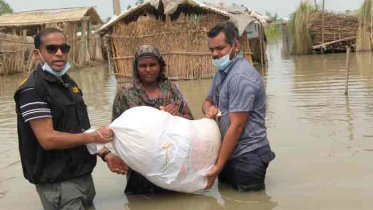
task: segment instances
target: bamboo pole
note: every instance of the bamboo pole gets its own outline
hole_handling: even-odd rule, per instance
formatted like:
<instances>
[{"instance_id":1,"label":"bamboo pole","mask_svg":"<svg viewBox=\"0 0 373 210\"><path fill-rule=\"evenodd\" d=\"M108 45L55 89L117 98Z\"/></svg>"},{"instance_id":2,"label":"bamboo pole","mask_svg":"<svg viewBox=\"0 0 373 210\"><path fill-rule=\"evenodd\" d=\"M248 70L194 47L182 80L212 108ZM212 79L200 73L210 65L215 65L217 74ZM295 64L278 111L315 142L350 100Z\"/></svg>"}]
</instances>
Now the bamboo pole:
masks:
<instances>
[{"instance_id":1,"label":"bamboo pole","mask_svg":"<svg viewBox=\"0 0 373 210\"><path fill-rule=\"evenodd\" d=\"M345 91L345 95L348 95L348 88L349 78L349 74L350 68L349 70L350 50L351 50L350 46L347 46L346 61L346 78Z\"/></svg>"},{"instance_id":2,"label":"bamboo pole","mask_svg":"<svg viewBox=\"0 0 373 210\"><path fill-rule=\"evenodd\" d=\"M260 47L261 61L261 66L265 65L264 64L263 55L263 46L262 37L263 39L262 34L262 28L260 24L259 25L259 37Z\"/></svg>"},{"instance_id":3,"label":"bamboo pole","mask_svg":"<svg viewBox=\"0 0 373 210\"><path fill-rule=\"evenodd\" d=\"M372 52L373 48L373 0L371 0L371 9L370 13L371 17L371 22L370 22L371 24L371 28L370 26L371 30L370 36L371 40L371 47L370 49Z\"/></svg>"},{"instance_id":4,"label":"bamboo pole","mask_svg":"<svg viewBox=\"0 0 373 210\"><path fill-rule=\"evenodd\" d=\"M325 5L325 0L322 0L322 16L321 20L322 20L321 26L322 24L321 29L321 36L322 41L323 45L325 41L324 32L324 21Z\"/></svg>"}]
</instances>

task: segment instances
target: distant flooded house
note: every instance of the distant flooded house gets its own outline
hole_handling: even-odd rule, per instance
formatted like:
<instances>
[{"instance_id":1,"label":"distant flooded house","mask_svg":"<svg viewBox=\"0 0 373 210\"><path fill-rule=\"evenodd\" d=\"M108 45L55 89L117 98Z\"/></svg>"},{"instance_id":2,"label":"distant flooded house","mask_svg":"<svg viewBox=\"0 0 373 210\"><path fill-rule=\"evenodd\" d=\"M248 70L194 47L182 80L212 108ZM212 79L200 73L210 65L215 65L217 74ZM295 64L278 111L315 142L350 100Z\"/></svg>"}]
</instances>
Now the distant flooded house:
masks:
<instances>
[{"instance_id":1,"label":"distant flooded house","mask_svg":"<svg viewBox=\"0 0 373 210\"><path fill-rule=\"evenodd\" d=\"M48 27L54 27L63 30L66 35L68 44L71 44L70 60L74 65L80 67L93 60L103 60L102 54L100 37L96 34L92 34L93 28L97 28L102 25L102 21L97 12L93 7L81 7L77 8L67 8L30 11L0 15L0 33L22 37L19 39L33 39L32 37L38 33L41 30ZM6 50L9 55L10 51L3 48L0 49L0 54L4 54ZM0 45L7 40L0 36ZM29 43L25 43L24 47L33 47ZM24 71L25 70L16 70L13 72ZM6 44L11 48L12 44ZM8 55L6 59L12 59Z\"/></svg>"},{"instance_id":2,"label":"distant flooded house","mask_svg":"<svg viewBox=\"0 0 373 210\"><path fill-rule=\"evenodd\" d=\"M145 44L150 44L155 46L160 49L167 64L167 75L172 78L186 79L211 78L215 72L215 68L212 64L211 55L207 45L207 32L218 23L229 20L235 22L239 29L241 45L241 51L246 59L252 63L266 63L265 51L264 30L260 30L261 36L252 36L251 31L258 29L247 27L253 24L257 24L257 19L242 11L224 11L192 0L178 1L172 1L152 0L144 3L123 13L112 19L101 28L98 32L107 36L110 47L110 60L113 61L114 71L119 82L131 77L132 69L133 55L138 46ZM256 54L257 50L252 50L253 45L249 37L260 39L262 53Z\"/></svg>"}]
</instances>

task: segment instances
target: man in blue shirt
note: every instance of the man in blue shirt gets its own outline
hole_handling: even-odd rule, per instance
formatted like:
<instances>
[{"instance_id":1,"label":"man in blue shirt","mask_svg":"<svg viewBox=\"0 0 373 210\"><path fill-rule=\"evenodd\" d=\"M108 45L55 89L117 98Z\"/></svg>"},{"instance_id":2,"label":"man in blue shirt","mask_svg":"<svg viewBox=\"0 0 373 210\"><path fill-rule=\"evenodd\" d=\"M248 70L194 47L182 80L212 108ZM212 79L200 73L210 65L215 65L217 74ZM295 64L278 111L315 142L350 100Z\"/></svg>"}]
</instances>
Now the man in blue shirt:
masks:
<instances>
[{"instance_id":1,"label":"man in blue shirt","mask_svg":"<svg viewBox=\"0 0 373 210\"><path fill-rule=\"evenodd\" d=\"M219 181L228 183L234 188L240 191L244 191L261 190L265 188L264 179L269 162L275 158L275 154L272 152L268 142L265 124L266 106L266 96L264 84L260 75L254 67L249 62L245 60L240 52L239 32L235 25L231 22L224 22L217 25L208 32L208 43L213 59L213 63L217 68L214 78L206 99L203 104L202 110L208 118L214 119L218 117L218 123L223 139L217 162L207 175L208 181L207 189L211 188L215 179L219 175Z\"/></svg>"}]
</instances>

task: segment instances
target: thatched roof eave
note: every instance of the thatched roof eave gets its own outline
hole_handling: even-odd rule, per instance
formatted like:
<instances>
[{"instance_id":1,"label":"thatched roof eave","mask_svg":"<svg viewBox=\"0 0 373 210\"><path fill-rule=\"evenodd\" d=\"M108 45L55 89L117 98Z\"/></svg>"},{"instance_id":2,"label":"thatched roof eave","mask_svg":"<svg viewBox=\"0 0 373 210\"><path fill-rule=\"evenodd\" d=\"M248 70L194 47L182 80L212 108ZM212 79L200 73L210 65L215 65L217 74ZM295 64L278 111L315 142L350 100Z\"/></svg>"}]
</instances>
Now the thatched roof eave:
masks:
<instances>
[{"instance_id":1,"label":"thatched roof eave","mask_svg":"<svg viewBox=\"0 0 373 210\"><path fill-rule=\"evenodd\" d=\"M110 28L116 23L122 19L127 17L131 15L137 11L144 8L144 7L151 6L155 7L157 9L161 0L150 0L138 5L138 6L122 12L119 16L115 16L98 30L98 33L102 33ZM176 11L177 7L181 4L188 4L192 6L195 6L200 7L208 11L210 11L226 17L229 18L229 16L227 12L220 10L202 3L200 3L194 0L173 0L177 3L170 5L168 9L166 5L166 7L164 13L168 15L172 14Z\"/></svg>"},{"instance_id":2,"label":"thatched roof eave","mask_svg":"<svg viewBox=\"0 0 373 210\"><path fill-rule=\"evenodd\" d=\"M0 27L23 27L41 25L52 23L69 22L77 22L86 19L90 20L93 24L101 24L103 23L99 15L96 10L92 7L82 7L78 8L65 8L59 9L43 10L31 11L15 13L5 14L0 17Z\"/></svg>"}]
</instances>

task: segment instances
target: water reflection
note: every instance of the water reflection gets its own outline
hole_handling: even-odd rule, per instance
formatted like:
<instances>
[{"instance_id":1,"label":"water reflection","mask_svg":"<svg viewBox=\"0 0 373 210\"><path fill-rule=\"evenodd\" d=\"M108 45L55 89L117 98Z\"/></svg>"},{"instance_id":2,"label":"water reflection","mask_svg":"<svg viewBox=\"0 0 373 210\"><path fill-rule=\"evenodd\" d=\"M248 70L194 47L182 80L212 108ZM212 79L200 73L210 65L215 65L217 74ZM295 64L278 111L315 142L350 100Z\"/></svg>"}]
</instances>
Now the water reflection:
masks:
<instances>
[{"instance_id":1,"label":"water reflection","mask_svg":"<svg viewBox=\"0 0 373 210\"><path fill-rule=\"evenodd\" d=\"M132 196L128 197L128 204L126 205L126 209L181 209L189 210L191 209L195 210L218 209L245 209L268 210L272 210L277 206L277 202L273 202L271 197L267 195L265 191L259 192L251 192L245 193L239 192L235 190L230 189L225 185L220 185L219 188L220 188L219 193L222 199L220 202L217 198L198 195L178 193L171 193L153 196Z\"/></svg>"}]
</instances>

